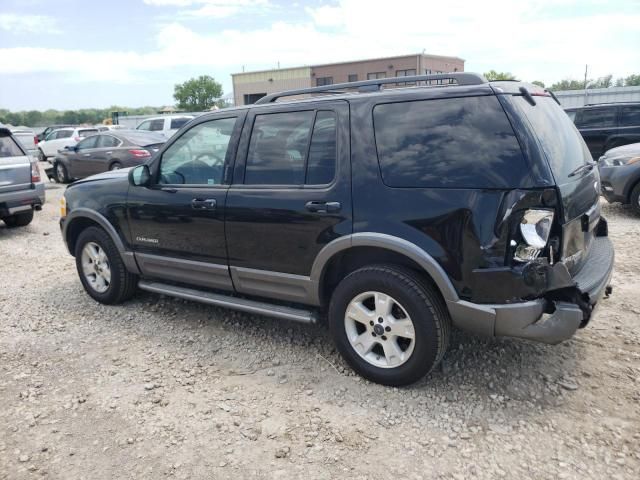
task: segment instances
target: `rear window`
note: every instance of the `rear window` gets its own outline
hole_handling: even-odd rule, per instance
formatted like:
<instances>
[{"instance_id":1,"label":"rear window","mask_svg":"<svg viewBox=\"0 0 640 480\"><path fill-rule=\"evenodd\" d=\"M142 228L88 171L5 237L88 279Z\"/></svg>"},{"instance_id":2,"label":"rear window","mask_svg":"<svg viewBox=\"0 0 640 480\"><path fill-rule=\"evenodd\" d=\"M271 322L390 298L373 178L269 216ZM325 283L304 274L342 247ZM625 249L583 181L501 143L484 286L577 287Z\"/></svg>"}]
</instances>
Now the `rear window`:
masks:
<instances>
[{"instance_id":1,"label":"rear window","mask_svg":"<svg viewBox=\"0 0 640 480\"><path fill-rule=\"evenodd\" d=\"M191 119L187 117L183 118L175 118L171 119L171 123L170 128L173 129L179 129L187 123Z\"/></svg>"},{"instance_id":2,"label":"rear window","mask_svg":"<svg viewBox=\"0 0 640 480\"><path fill-rule=\"evenodd\" d=\"M581 135L568 117L551 97L535 97L536 105L532 106L521 96L513 96L513 102L519 108L529 121L534 131L539 143L547 158L556 181L559 183L567 179L570 173L580 166L591 160L591 155Z\"/></svg>"},{"instance_id":3,"label":"rear window","mask_svg":"<svg viewBox=\"0 0 640 480\"><path fill-rule=\"evenodd\" d=\"M96 129L86 129L82 130L79 130L78 133L79 137L85 137L98 133L98 130Z\"/></svg>"},{"instance_id":4,"label":"rear window","mask_svg":"<svg viewBox=\"0 0 640 480\"><path fill-rule=\"evenodd\" d=\"M373 112L377 151L384 184L394 187L495 188L511 188L520 186L528 176L528 171L516 137L497 98L493 96L413 101L377 105Z\"/></svg>"},{"instance_id":5,"label":"rear window","mask_svg":"<svg viewBox=\"0 0 640 480\"><path fill-rule=\"evenodd\" d=\"M576 125L580 128L594 128L611 127L616 126L616 108L593 108L591 109L586 109L579 112L576 119Z\"/></svg>"},{"instance_id":6,"label":"rear window","mask_svg":"<svg viewBox=\"0 0 640 480\"><path fill-rule=\"evenodd\" d=\"M23 156L24 154L12 137L8 136L2 136L0 139L0 158L20 156Z\"/></svg>"},{"instance_id":7,"label":"rear window","mask_svg":"<svg viewBox=\"0 0 640 480\"><path fill-rule=\"evenodd\" d=\"M640 106L629 106L627 107L622 107L621 111L620 126L640 126Z\"/></svg>"}]
</instances>

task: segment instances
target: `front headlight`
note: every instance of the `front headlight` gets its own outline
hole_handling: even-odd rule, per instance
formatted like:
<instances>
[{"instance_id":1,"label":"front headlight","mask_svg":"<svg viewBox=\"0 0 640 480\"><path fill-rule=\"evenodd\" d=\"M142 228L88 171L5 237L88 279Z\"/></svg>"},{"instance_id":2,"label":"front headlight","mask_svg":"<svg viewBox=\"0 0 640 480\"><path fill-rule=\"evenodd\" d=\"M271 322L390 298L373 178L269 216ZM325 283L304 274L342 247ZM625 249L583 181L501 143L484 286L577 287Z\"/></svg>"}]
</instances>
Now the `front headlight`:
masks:
<instances>
[{"instance_id":1,"label":"front headlight","mask_svg":"<svg viewBox=\"0 0 640 480\"><path fill-rule=\"evenodd\" d=\"M629 156L624 156L620 157L614 157L610 158L604 157L601 158L605 165L610 166L619 166L630 165L635 163L640 162L640 156L631 157Z\"/></svg>"}]
</instances>

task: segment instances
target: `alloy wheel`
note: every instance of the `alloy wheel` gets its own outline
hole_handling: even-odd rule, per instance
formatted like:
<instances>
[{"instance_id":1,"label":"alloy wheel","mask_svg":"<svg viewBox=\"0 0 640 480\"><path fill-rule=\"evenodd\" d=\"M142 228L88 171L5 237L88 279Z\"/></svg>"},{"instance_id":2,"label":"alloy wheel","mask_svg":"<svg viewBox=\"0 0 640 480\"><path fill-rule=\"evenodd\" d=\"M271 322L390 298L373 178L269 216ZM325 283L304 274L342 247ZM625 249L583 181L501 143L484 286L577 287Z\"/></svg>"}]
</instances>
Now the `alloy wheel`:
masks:
<instances>
[{"instance_id":1,"label":"alloy wheel","mask_svg":"<svg viewBox=\"0 0 640 480\"><path fill-rule=\"evenodd\" d=\"M104 250L96 242L89 242L83 247L81 260L83 273L88 283L92 289L99 293L103 293L107 291L111 283L111 271L108 259Z\"/></svg>"}]
</instances>

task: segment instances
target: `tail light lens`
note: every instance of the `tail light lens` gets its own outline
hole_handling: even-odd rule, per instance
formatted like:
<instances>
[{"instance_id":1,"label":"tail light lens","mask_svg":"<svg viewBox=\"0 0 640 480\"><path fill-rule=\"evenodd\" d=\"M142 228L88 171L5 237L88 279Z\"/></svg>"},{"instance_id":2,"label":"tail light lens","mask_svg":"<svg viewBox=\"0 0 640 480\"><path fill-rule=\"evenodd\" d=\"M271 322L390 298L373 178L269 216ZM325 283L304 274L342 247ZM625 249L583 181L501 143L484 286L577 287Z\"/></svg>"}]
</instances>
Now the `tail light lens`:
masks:
<instances>
[{"instance_id":1,"label":"tail light lens","mask_svg":"<svg viewBox=\"0 0 640 480\"><path fill-rule=\"evenodd\" d=\"M518 261L525 262L531 261L536 259L547 245L553 224L554 212L550 210L530 209L525 212L520 224L520 232L524 243L520 243L516 249L514 259Z\"/></svg>"},{"instance_id":2,"label":"tail light lens","mask_svg":"<svg viewBox=\"0 0 640 480\"><path fill-rule=\"evenodd\" d=\"M74 139L77 143L78 142L83 138L79 136L75 136L77 137L74 137Z\"/></svg>"},{"instance_id":3,"label":"tail light lens","mask_svg":"<svg viewBox=\"0 0 640 480\"><path fill-rule=\"evenodd\" d=\"M39 141L38 136L34 136L34 144L36 144L37 145Z\"/></svg>"},{"instance_id":4,"label":"tail light lens","mask_svg":"<svg viewBox=\"0 0 640 480\"><path fill-rule=\"evenodd\" d=\"M131 149L129 150L128 150L130 154L137 158L144 158L149 157L151 156L150 152L144 149Z\"/></svg>"},{"instance_id":5,"label":"tail light lens","mask_svg":"<svg viewBox=\"0 0 640 480\"><path fill-rule=\"evenodd\" d=\"M31 183L37 183L41 181L40 173L37 161L33 160L35 161L31 161Z\"/></svg>"}]
</instances>

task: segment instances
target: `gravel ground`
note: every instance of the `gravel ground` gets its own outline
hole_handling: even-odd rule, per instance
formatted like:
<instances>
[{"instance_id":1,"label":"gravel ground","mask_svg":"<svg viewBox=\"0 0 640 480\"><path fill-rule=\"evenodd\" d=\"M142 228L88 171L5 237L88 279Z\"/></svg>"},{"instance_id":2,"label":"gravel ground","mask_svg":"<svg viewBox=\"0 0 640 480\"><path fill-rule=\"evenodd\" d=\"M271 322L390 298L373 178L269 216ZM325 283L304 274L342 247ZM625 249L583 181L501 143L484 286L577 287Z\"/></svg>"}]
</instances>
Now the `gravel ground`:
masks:
<instances>
[{"instance_id":1,"label":"gravel ground","mask_svg":"<svg viewBox=\"0 0 640 480\"><path fill-rule=\"evenodd\" d=\"M465 479L469 478L596 479L640 479L640 337L637 327L640 316L640 289L638 285L640 220L627 207L603 205L617 253L613 297L603 301L595 321L569 341L554 347L507 339L486 339L455 331L442 368L412 387L399 389L375 385L354 375L337 355L325 327L298 325L143 293L122 306L101 306L83 292L72 258L65 252L57 223L57 204L63 188L49 183L47 204L29 227L12 230L0 227L0 479L44 478L103 479L150 478L352 478Z\"/></svg>"}]
</instances>

